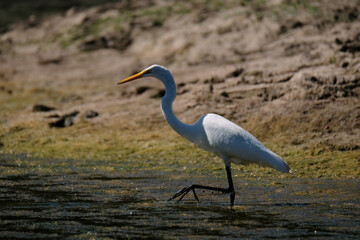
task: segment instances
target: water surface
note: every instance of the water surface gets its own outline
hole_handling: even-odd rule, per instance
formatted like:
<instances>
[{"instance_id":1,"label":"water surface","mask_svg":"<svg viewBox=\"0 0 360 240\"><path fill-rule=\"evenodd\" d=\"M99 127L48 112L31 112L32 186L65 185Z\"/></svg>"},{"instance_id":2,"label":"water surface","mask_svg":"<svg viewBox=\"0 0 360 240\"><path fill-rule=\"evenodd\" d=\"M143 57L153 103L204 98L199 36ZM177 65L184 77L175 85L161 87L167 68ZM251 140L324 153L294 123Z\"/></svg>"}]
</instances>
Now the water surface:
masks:
<instances>
[{"instance_id":1,"label":"water surface","mask_svg":"<svg viewBox=\"0 0 360 240\"><path fill-rule=\"evenodd\" d=\"M194 182L216 186L223 186L227 180L214 178L211 174L199 175L194 173L188 174L177 171L130 171L119 164L116 170L107 171L105 167L110 163L103 161L84 161L82 165L73 160L64 160L34 159L23 156L1 155L0 163L0 238L34 239L95 238L128 238L151 237L159 239L180 238L226 239L243 238L302 238L309 237L329 239L333 238L356 239L360 237L360 180L292 179L275 180L267 179L258 179L247 180L235 178L236 194L235 207L229 208L229 196L216 193L197 191L201 203L196 202L190 193L180 202L166 200L179 189Z\"/></svg>"}]
</instances>

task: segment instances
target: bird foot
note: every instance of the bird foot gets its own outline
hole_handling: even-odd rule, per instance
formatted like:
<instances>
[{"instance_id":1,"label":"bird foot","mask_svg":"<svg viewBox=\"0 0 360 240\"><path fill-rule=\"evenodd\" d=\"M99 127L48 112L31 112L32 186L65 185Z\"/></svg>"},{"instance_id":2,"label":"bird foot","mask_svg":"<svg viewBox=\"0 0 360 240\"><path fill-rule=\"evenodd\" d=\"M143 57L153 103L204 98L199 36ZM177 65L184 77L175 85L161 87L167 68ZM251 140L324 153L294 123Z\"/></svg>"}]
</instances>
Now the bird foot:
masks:
<instances>
[{"instance_id":1,"label":"bird foot","mask_svg":"<svg viewBox=\"0 0 360 240\"><path fill-rule=\"evenodd\" d=\"M196 194L194 185L190 185L192 186L186 187L184 188L179 191L167 201L170 201L176 198L181 197L177 200L179 201L183 200L182 199L188 192L193 191L194 196L197 201L199 202L199 198L197 196L197 194Z\"/></svg>"},{"instance_id":2,"label":"bird foot","mask_svg":"<svg viewBox=\"0 0 360 240\"><path fill-rule=\"evenodd\" d=\"M168 201L170 201L174 199L179 198L178 201L181 201L185 195L191 191L193 192L195 198L199 203L199 199L196 194L195 189L202 189L206 190L217 191L225 194L229 194L230 192L230 203L232 207L234 205L235 193L234 189L230 187L226 189L225 188L221 188L206 186L194 184L192 185L191 185L182 189L172 196Z\"/></svg>"}]
</instances>

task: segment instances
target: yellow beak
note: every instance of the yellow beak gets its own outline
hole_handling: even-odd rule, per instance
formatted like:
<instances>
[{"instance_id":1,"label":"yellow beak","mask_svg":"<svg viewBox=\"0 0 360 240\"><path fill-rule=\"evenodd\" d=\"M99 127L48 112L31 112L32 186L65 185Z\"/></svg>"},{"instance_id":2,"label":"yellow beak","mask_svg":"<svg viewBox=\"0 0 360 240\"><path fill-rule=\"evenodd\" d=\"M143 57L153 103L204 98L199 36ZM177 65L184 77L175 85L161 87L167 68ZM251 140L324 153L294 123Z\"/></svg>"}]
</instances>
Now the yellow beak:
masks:
<instances>
[{"instance_id":1,"label":"yellow beak","mask_svg":"<svg viewBox=\"0 0 360 240\"><path fill-rule=\"evenodd\" d=\"M122 84L130 81L135 80L142 77L145 73L145 71L142 71L134 75L119 82L118 83L118 84Z\"/></svg>"}]
</instances>

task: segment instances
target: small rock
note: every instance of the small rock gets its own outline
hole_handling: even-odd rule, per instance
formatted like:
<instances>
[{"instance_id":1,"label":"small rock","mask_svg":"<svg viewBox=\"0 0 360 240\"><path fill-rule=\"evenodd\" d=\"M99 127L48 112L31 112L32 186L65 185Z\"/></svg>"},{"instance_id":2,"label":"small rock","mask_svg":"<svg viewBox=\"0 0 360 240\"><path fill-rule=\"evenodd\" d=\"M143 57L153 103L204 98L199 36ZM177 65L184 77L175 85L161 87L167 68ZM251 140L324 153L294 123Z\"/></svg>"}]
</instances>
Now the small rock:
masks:
<instances>
[{"instance_id":1,"label":"small rock","mask_svg":"<svg viewBox=\"0 0 360 240\"><path fill-rule=\"evenodd\" d=\"M179 88L183 87L187 84L182 82L180 83L178 83L177 86Z\"/></svg>"},{"instance_id":2,"label":"small rock","mask_svg":"<svg viewBox=\"0 0 360 240\"><path fill-rule=\"evenodd\" d=\"M47 118L60 118L60 115L56 114L52 114L52 115L47 116Z\"/></svg>"},{"instance_id":3,"label":"small rock","mask_svg":"<svg viewBox=\"0 0 360 240\"><path fill-rule=\"evenodd\" d=\"M145 86L141 86L136 89L136 94L139 95L152 88Z\"/></svg>"},{"instance_id":4,"label":"small rock","mask_svg":"<svg viewBox=\"0 0 360 240\"><path fill-rule=\"evenodd\" d=\"M84 116L86 117L84 118L94 118L100 115L99 114L99 113L95 111L91 110L90 110L86 112Z\"/></svg>"},{"instance_id":5,"label":"small rock","mask_svg":"<svg viewBox=\"0 0 360 240\"><path fill-rule=\"evenodd\" d=\"M159 91L158 89L158 92L152 96L151 97L151 98L158 99L162 98L165 94L165 90L164 89L160 89Z\"/></svg>"},{"instance_id":6,"label":"small rock","mask_svg":"<svg viewBox=\"0 0 360 240\"><path fill-rule=\"evenodd\" d=\"M241 75L244 71L244 70L243 68L239 68L233 71L227 75L228 79L230 77L237 77Z\"/></svg>"},{"instance_id":7,"label":"small rock","mask_svg":"<svg viewBox=\"0 0 360 240\"><path fill-rule=\"evenodd\" d=\"M33 106L33 110L31 111L36 112L46 112L56 110L56 108L47 106L46 105L38 104Z\"/></svg>"},{"instance_id":8,"label":"small rock","mask_svg":"<svg viewBox=\"0 0 360 240\"><path fill-rule=\"evenodd\" d=\"M73 111L72 113L63 115L60 119L54 122L49 123L49 126L52 127L62 128L71 126L75 123L77 116L79 113L79 111Z\"/></svg>"},{"instance_id":9,"label":"small rock","mask_svg":"<svg viewBox=\"0 0 360 240\"><path fill-rule=\"evenodd\" d=\"M229 96L229 94L225 91L223 91L220 95L223 97L228 98Z\"/></svg>"},{"instance_id":10,"label":"small rock","mask_svg":"<svg viewBox=\"0 0 360 240\"><path fill-rule=\"evenodd\" d=\"M292 28L301 28L305 25L301 22L299 21L296 21L296 22L292 24Z\"/></svg>"}]
</instances>

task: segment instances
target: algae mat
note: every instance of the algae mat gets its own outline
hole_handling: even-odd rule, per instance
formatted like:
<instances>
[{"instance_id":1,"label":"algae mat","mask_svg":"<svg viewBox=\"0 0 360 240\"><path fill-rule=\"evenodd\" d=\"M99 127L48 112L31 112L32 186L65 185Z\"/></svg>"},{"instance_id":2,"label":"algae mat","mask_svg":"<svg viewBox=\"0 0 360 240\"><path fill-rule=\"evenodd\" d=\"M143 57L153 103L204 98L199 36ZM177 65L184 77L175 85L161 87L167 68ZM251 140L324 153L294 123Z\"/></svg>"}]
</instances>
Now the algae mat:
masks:
<instances>
[{"instance_id":1,"label":"algae mat","mask_svg":"<svg viewBox=\"0 0 360 240\"><path fill-rule=\"evenodd\" d=\"M180 202L166 200L176 191L193 182L222 186L226 183L226 179L219 179L209 174L183 173L174 169L169 171L135 170L123 164L114 171L107 170L108 161L95 160L79 161L71 160L41 159L47 164L39 165L39 159L30 158L24 155L0 155L1 176L0 181L0 238L10 238L31 239L98 238L96 239L131 238L181 239L198 238L202 239L267 238L341 238L354 239L360 237L360 180L306 179L286 179L278 180L262 178L258 179L242 179L235 177L234 182L237 193L235 207L229 208L229 196L208 192L198 192L200 203L195 202L192 195L187 196Z\"/></svg>"}]
</instances>

